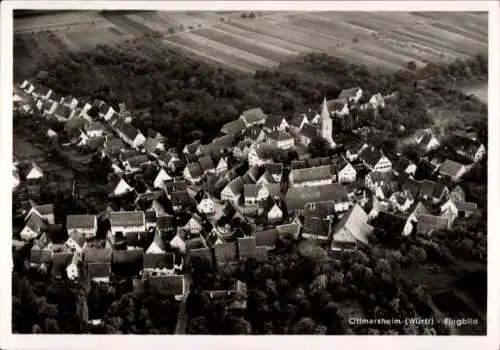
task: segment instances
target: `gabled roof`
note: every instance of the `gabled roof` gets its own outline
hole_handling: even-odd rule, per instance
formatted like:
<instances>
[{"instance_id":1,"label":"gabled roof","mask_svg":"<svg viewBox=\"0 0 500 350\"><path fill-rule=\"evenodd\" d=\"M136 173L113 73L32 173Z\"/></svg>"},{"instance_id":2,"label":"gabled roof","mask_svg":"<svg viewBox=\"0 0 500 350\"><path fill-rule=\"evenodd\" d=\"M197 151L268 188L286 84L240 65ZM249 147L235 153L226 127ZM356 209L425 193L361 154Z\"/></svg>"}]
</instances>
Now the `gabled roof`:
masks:
<instances>
[{"instance_id":1,"label":"gabled roof","mask_svg":"<svg viewBox=\"0 0 500 350\"><path fill-rule=\"evenodd\" d=\"M303 233L320 236L327 237L330 235L330 220L309 216L305 218L303 226Z\"/></svg>"},{"instance_id":2,"label":"gabled roof","mask_svg":"<svg viewBox=\"0 0 500 350\"><path fill-rule=\"evenodd\" d=\"M334 234L333 237L333 241L352 242L360 241L367 245L369 237L373 231L373 227L367 223L368 221L368 216L364 210L356 203L342 218L335 226L333 230Z\"/></svg>"},{"instance_id":3,"label":"gabled roof","mask_svg":"<svg viewBox=\"0 0 500 350\"><path fill-rule=\"evenodd\" d=\"M203 175L203 171L199 163L198 162L196 163L191 163L187 165L187 168L192 178L198 178L202 176Z\"/></svg>"},{"instance_id":4,"label":"gabled roof","mask_svg":"<svg viewBox=\"0 0 500 350\"><path fill-rule=\"evenodd\" d=\"M39 264L52 262L52 251L49 249L41 249L34 247L33 247L30 252L30 262L34 264Z\"/></svg>"},{"instance_id":5,"label":"gabled roof","mask_svg":"<svg viewBox=\"0 0 500 350\"><path fill-rule=\"evenodd\" d=\"M470 202L454 202L454 204L459 211L470 212L476 212L478 211L478 207L476 203Z\"/></svg>"},{"instance_id":6,"label":"gabled roof","mask_svg":"<svg viewBox=\"0 0 500 350\"><path fill-rule=\"evenodd\" d=\"M256 253L256 238L254 237L245 237L243 238L238 238L237 241L239 258L242 259L255 257Z\"/></svg>"},{"instance_id":7,"label":"gabled roof","mask_svg":"<svg viewBox=\"0 0 500 350\"><path fill-rule=\"evenodd\" d=\"M412 161L405 157L399 156L396 160L392 162L394 170L395 169L401 173L405 172L408 167L413 164L414 164Z\"/></svg>"},{"instance_id":8,"label":"gabled roof","mask_svg":"<svg viewBox=\"0 0 500 350\"><path fill-rule=\"evenodd\" d=\"M376 171L372 171L367 175L374 184L380 183L383 182L387 183L388 182L393 182L395 178L395 175L393 171L382 172Z\"/></svg>"},{"instance_id":9,"label":"gabled roof","mask_svg":"<svg viewBox=\"0 0 500 350\"><path fill-rule=\"evenodd\" d=\"M110 263L112 259L112 250L108 248L84 248L83 251L83 258L84 262L89 263L94 263L103 262Z\"/></svg>"},{"instance_id":10,"label":"gabled roof","mask_svg":"<svg viewBox=\"0 0 500 350\"><path fill-rule=\"evenodd\" d=\"M146 211L145 212L145 222L148 223L156 223L156 211L154 210L148 210Z\"/></svg>"},{"instance_id":11,"label":"gabled roof","mask_svg":"<svg viewBox=\"0 0 500 350\"><path fill-rule=\"evenodd\" d=\"M377 94L372 95L370 99L371 102L374 103L379 104L377 105L385 104L384 98L382 97L381 93L377 93ZM375 101L372 101L373 100Z\"/></svg>"},{"instance_id":12,"label":"gabled roof","mask_svg":"<svg viewBox=\"0 0 500 350\"><path fill-rule=\"evenodd\" d=\"M305 117L306 119L306 123L308 123L307 116L301 113L294 113L294 114L289 124L294 127L298 128L302 125L301 124Z\"/></svg>"},{"instance_id":13,"label":"gabled roof","mask_svg":"<svg viewBox=\"0 0 500 350\"><path fill-rule=\"evenodd\" d=\"M127 159L127 161L130 167L133 168L138 168L142 165L149 163L150 161L146 155L142 154Z\"/></svg>"},{"instance_id":14,"label":"gabled roof","mask_svg":"<svg viewBox=\"0 0 500 350\"><path fill-rule=\"evenodd\" d=\"M342 156L338 156L340 157L336 157L330 160L332 164L331 168L333 173L334 172L336 173L342 170L348 165L351 164Z\"/></svg>"},{"instance_id":15,"label":"gabled roof","mask_svg":"<svg viewBox=\"0 0 500 350\"><path fill-rule=\"evenodd\" d=\"M284 118L280 116L274 115L270 115L266 120L264 126L265 127L271 129L272 129L281 125L282 121Z\"/></svg>"},{"instance_id":16,"label":"gabled roof","mask_svg":"<svg viewBox=\"0 0 500 350\"><path fill-rule=\"evenodd\" d=\"M214 252L215 260L217 264L223 264L229 262L235 261L239 258L238 257L237 247L235 242L228 242L230 243L226 243L218 244L214 245Z\"/></svg>"},{"instance_id":17,"label":"gabled roof","mask_svg":"<svg viewBox=\"0 0 500 350\"><path fill-rule=\"evenodd\" d=\"M315 203L314 208L306 208L304 212L304 216L307 217L315 217L322 218L335 214L335 202L331 201L327 201L325 202L319 202Z\"/></svg>"},{"instance_id":18,"label":"gabled roof","mask_svg":"<svg viewBox=\"0 0 500 350\"><path fill-rule=\"evenodd\" d=\"M353 87L355 88L343 89L339 95L338 99L343 99L347 100L350 98L354 98L359 90L362 90L358 87Z\"/></svg>"},{"instance_id":19,"label":"gabled roof","mask_svg":"<svg viewBox=\"0 0 500 350\"><path fill-rule=\"evenodd\" d=\"M61 274L71 262L73 257L73 253L60 252L57 253L53 253L52 256L52 267L51 274L54 276L60 276Z\"/></svg>"},{"instance_id":20,"label":"gabled roof","mask_svg":"<svg viewBox=\"0 0 500 350\"><path fill-rule=\"evenodd\" d=\"M266 118L267 117L263 112L261 108L254 108L245 111L242 113L242 117L244 118L247 123L253 123L258 122Z\"/></svg>"},{"instance_id":21,"label":"gabled roof","mask_svg":"<svg viewBox=\"0 0 500 350\"><path fill-rule=\"evenodd\" d=\"M142 249L129 249L125 250L113 250L112 253L112 263L114 264L133 263L142 263L143 258L144 254Z\"/></svg>"},{"instance_id":22,"label":"gabled roof","mask_svg":"<svg viewBox=\"0 0 500 350\"><path fill-rule=\"evenodd\" d=\"M380 160L383 156L382 152L372 147L366 147L359 153L359 158L362 160L371 167L374 167Z\"/></svg>"},{"instance_id":23,"label":"gabled roof","mask_svg":"<svg viewBox=\"0 0 500 350\"><path fill-rule=\"evenodd\" d=\"M201 140L195 140L195 141L189 144L185 145L185 147L189 154L195 153L196 150L201 143Z\"/></svg>"},{"instance_id":24,"label":"gabled roof","mask_svg":"<svg viewBox=\"0 0 500 350\"><path fill-rule=\"evenodd\" d=\"M299 133L304 136L310 139L311 139L317 136L318 135L316 127L310 124L304 124Z\"/></svg>"},{"instance_id":25,"label":"gabled roof","mask_svg":"<svg viewBox=\"0 0 500 350\"><path fill-rule=\"evenodd\" d=\"M245 130L244 135L245 137L255 141L255 139L256 141L263 132L263 129L259 126L251 126Z\"/></svg>"},{"instance_id":26,"label":"gabled roof","mask_svg":"<svg viewBox=\"0 0 500 350\"><path fill-rule=\"evenodd\" d=\"M152 153L156 150L158 146L161 143L159 139L155 138L148 137L145 141L142 146L147 152Z\"/></svg>"},{"instance_id":27,"label":"gabled roof","mask_svg":"<svg viewBox=\"0 0 500 350\"><path fill-rule=\"evenodd\" d=\"M67 229L75 229L90 228L94 228L96 225L96 216L94 215L68 215L66 218L66 225Z\"/></svg>"},{"instance_id":28,"label":"gabled roof","mask_svg":"<svg viewBox=\"0 0 500 350\"><path fill-rule=\"evenodd\" d=\"M278 233L279 237L291 239L297 239L300 231L301 225L297 223L290 223L292 224L287 224L275 226Z\"/></svg>"},{"instance_id":29,"label":"gabled roof","mask_svg":"<svg viewBox=\"0 0 500 350\"><path fill-rule=\"evenodd\" d=\"M321 167L316 167L301 169L295 169L291 171L291 176L293 176L293 183L297 183L322 180L331 178L332 176L331 170L330 166L319 166Z\"/></svg>"},{"instance_id":30,"label":"gabled roof","mask_svg":"<svg viewBox=\"0 0 500 350\"><path fill-rule=\"evenodd\" d=\"M221 131L222 132L227 134L231 134L240 132L244 130L245 130L246 126L245 122L241 119L238 119L227 123L222 126Z\"/></svg>"},{"instance_id":31,"label":"gabled roof","mask_svg":"<svg viewBox=\"0 0 500 350\"><path fill-rule=\"evenodd\" d=\"M184 292L184 275L167 275L165 276L160 276L150 277L148 280L148 286L153 290L159 293L167 296L182 295Z\"/></svg>"},{"instance_id":32,"label":"gabled roof","mask_svg":"<svg viewBox=\"0 0 500 350\"><path fill-rule=\"evenodd\" d=\"M244 197L247 198L254 198L257 196L258 192L258 185L254 184L244 184Z\"/></svg>"},{"instance_id":33,"label":"gabled roof","mask_svg":"<svg viewBox=\"0 0 500 350\"><path fill-rule=\"evenodd\" d=\"M178 181L171 180L167 181L163 181L163 187L166 193L170 194L174 192L184 191L187 190L187 185L186 181Z\"/></svg>"},{"instance_id":34,"label":"gabled roof","mask_svg":"<svg viewBox=\"0 0 500 350\"><path fill-rule=\"evenodd\" d=\"M308 167L308 161L306 160L293 160L291 163L291 169L303 169Z\"/></svg>"},{"instance_id":35,"label":"gabled roof","mask_svg":"<svg viewBox=\"0 0 500 350\"><path fill-rule=\"evenodd\" d=\"M173 206L183 206L188 204L192 201L187 191L176 191L178 192L173 192L169 195L171 196L170 200Z\"/></svg>"},{"instance_id":36,"label":"gabled roof","mask_svg":"<svg viewBox=\"0 0 500 350\"><path fill-rule=\"evenodd\" d=\"M73 231L69 236L78 246L83 247L86 241L86 237L85 237L84 233L83 233L79 231Z\"/></svg>"},{"instance_id":37,"label":"gabled roof","mask_svg":"<svg viewBox=\"0 0 500 350\"><path fill-rule=\"evenodd\" d=\"M26 221L26 226L30 228L32 231L40 233L47 228L47 224L46 221L35 212L36 213L31 214L27 222Z\"/></svg>"},{"instance_id":38,"label":"gabled roof","mask_svg":"<svg viewBox=\"0 0 500 350\"><path fill-rule=\"evenodd\" d=\"M290 140L288 139L293 139L293 136L292 136L286 132L279 130L275 130L268 134L267 135L268 138L278 142L281 141Z\"/></svg>"},{"instance_id":39,"label":"gabled roof","mask_svg":"<svg viewBox=\"0 0 500 350\"><path fill-rule=\"evenodd\" d=\"M114 125L113 128L119 132L120 132L126 136L129 140L135 140L135 138L140 134L139 130L134 127L130 124L122 120L118 120Z\"/></svg>"},{"instance_id":40,"label":"gabled roof","mask_svg":"<svg viewBox=\"0 0 500 350\"><path fill-rule=\"evenodd\" d=\"M35 170L40 173L43 174L43 170L36 164L33 162L32 161L31 166L26 172L26 174L28 174L33 170Z\"/></svg>"},{"instance_id":41,"label":"gabled roof","mask_svg":"<svg viewBox=\"0 0 500 350\"><path fill-rule=\"evenodd\" d=\"M278 183L265 183L267 184L262 184L259 188L260 191L260 188L264 187L266 188L268 192L270 197L279 197L281 194L281 185Z\"/></svg>"},{"instance_id":42,"label":"gabled roof","mask_svg":"<svg viewBox=\"0 0 500 350\"><path fill-rule=\"evenodd\" d=\"M90 263L86 264L87 273L90 279L99 278L105 278L110 276L111 272L111 266L110 262L97 262L95 263Z\"/></svg>"},{"instance_id":43,"label":"gabled roof","mask_svg":"<svg viewBox=\"0 0 500 350\"><path fill-rule=\"evenodd\" d=\"M254 232L255 242L256 240L256 246L261 246L274 247L279 237L277 229L270 229L268 230Z\"/></svg>"},{"instance_id":44,"label":"gabled roof","mask_svg":"<svg viewBox=\"0 0 500 350\"><path fill-rule=\"evenodd\" d=\"M430 213L427 207L420 201L411 209L412 214L416 215L425 214L430 214Z\"/></svg>"},{"instance_id":45,"label":"gabled roof","mask_svg":"<svg viewBox=\"0 0 500 350\"><path fill-rule=\"evenodd\" d=\"M347 101L339 99L336 99L332 100L328 100L327 103L327 109L331 112L336 112L340 111L345 108L346 104L347 106Z\"/></svg>"},{"instance_id":46,"label":"gabled roof","mask_svg":"<svg viewBox=\"0 0 500 350\"><path fill-rule=\"evenodd\" d=\"M175 223L174 220L174 216L168 214L165 214L158 216L156 220L158 230L168 230L173 228Z\"/></svg>"},{"instance_id":47,"label":"gabled roof","mask_svg":"<svg viewBox=\"0 0 500 350\"><path fill-rule=\"evenodd\" d=\"M288 210L304 209L306 203L333 201L337 203L348 201L348 195L343 185L336 183L332 184L313 186L290 188L286 195L286 201Z\"/></svg>"},{"instance_id":48,"label":"gabled roof","mask_svg":"<svg viewBox=\"0 0 500 350\"><path fill-rule=\"evenodd\" d=\"M455 150L459 152L463 152L469 155L470 156L474 156L477 151L482 145L480 141L472 139L464 135L458 134L454 134L451 138L450 142L452 143Z\"/></svg>"},{"instance_id":49,"label":"gabled roof","mask_svg":"<svg viewBox=\"0 0 500 350\"><path fill-rule=\"evenodd\" d=\"M458 176L460 172L464 169L465 165L453 161L448 159L446 159L439 167L439 171L441 174L449 176L454 177Z\"/></svg>"},{"instance_id":50,"label":"gabled roof","mask_svg":"<svg viewBox=\"0 0 500 350\"><path fill-rule=\"evenodd\" d=\"M210 170L215 169L215 166L212 157L209 155L205 156L203 156L199 158L199 162L200 166L203 171L207 171Z\"/></svg>"},{"instance_id":51,"label":"gabled roof","mask_svg":"<svg viewBox=\"0 0 500 350\"><path fill-rule=\"evenodd\" d=\"M421 184L419 181L415 180L412 178L408 177L404 183L402 185L402 190L406 190L411 192L414 197L416 197L420 192L420 188Z\"/></svg>"},{"instance_id":52,"label":"gabled roof","mask_svg":"<svg viewBox=\"0 0 500 350\"><path fill-rule=\"evenodd\" d=\"M266 163L265 165L264 163L264 168L273 175L281 175L283 170L283 164L281 163Z\"/></svg>"},{"instance_id":53,"label":"gabled roof","mask_svg":"<svg viewBox=\"0 0 500 350\"><path fill-rule=\"evenodd\" d=\"M146 253L148 254L144 254L143 261L143 268L158 269L166 268L167 269L173 269L174 265L174 253L160 253L150 254Z\"/></svg>"},{"instance_id":54,"label":"gabled roof","mask_svg":"<svg viewBox=\"0 0 500 350\"><path fill-rule=\"evenodd\" d=\"M399 190L399 185L398 183L394 181L389 181L391 182L384 183L384 184L380 186L382 192L385 198L387 198L391 197L391 195Z\"/></svg>"},{"instance_id":55,"label":"gabled roof","mask_svg":"<svg viewBox=\"0 0 500 350\"><path fill-rule=\"evenodd\" d=\"M145 222L145 215L143 211L123 211L119 212L110 212L110 221L112 226L119 226L117 227L126 226L144 226Z\"/></svg>"},{"instance_id":56,"label":"gabled roof","mask_svg":"<svg viewBox=\"0 0 500 350\"><path fill-rule=\"evenodd\" d=\"M229 183L227 186L233 193L234 194L239 194L244 188L244 183L241 177L238 177Z\"/></svg>"},{"instance_id":57,"label":"gabled roof","mask_svg":"<svg viewBox=\"0 0 500 350\"><path fill-rule=\"evenodd\" d=\"M262 174L262 170L259 166L255 165L251 167L250 167L246 173L253 181L254 182L255 182L259 179Z\"/></svg>"},{"instance_id":58,"label":"gabled roof","mask_svg":"<svg viewBox=\"0 0 500 350\"><path fill-rule=\"evenodd\" d=\"M54 214L54 205L52 204L46 204L42 205L37 205L32 208L37 211L39 214L43 216L52 215Z\"/></svg>"},{"instance_id":59,"label":"gabled roof","mask_svg":"<svg viewBox=\"0 0 500 350\"><path fill-rule=\"evenodd\" d=\"M440 216L425 214L420 214L415 216L417 221L416 228L417 232L423 233L427 233L435 229L446 228L448 224L448 220L445 218Z\"/></svg>"}]
</instances>

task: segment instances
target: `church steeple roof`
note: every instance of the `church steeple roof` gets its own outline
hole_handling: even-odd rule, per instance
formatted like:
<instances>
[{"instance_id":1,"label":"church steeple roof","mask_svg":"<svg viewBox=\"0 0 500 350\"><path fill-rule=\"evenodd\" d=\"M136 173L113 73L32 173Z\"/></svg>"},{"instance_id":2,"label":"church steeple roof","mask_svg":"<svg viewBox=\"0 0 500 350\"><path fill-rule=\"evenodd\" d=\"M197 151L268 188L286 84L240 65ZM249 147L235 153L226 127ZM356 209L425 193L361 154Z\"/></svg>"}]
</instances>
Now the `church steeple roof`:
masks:
<instances>
[{"instance_id":1,"label":"church steeple roof","mask_svg":"<svg viewBox=\"0 0 500 350\"><path fill-rule=\"evenodd\" d=\"M324 119L322 118L327 118L329 117L329 113L328 111L326 97L325 97L323 102L321 114L321 118Z\"/></svg>"}]
</instances>

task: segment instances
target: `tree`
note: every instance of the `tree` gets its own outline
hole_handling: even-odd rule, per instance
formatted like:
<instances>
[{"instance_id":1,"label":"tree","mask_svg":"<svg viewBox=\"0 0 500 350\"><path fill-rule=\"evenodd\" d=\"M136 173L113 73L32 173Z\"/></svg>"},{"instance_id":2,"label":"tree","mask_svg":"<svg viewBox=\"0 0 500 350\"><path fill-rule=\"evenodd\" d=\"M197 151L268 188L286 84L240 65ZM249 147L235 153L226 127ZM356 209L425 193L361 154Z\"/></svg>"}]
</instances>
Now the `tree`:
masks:
<instances>
[{"instance_id":1,"label":"tree","mask_svg":"<svg viewBox=\"0 0 500 350\"><path fill-rule=\"evenodd\" d=\"M328 156L331 148L329 146L327 141L321 137L317 136L313 138L308 146L308 152L310 152L313 158L317 157L321 157Z\"/></svg>"},{"instance_id":2,"label":"tree","mask_svg":"<svg viewBox=\"0 0 500 350\"><path fill-rule=\"evenodd\" d=\"M241 18L246 19L247 18L247 14L245 12L241 14Z\"/></svg>"},{"instance_id":3,"label":"tree","mask_svg":"<svg viewBox=\"0 0 500 350\"><path fill-rule=\"evenodd\" d=\"M255 14L253 11L249 13L248 18L253 19L257 16Z\"/></svg>"},{"instance_id":4,"label":"tree","mask_svg":"<svg viewBox=\"0 0 500 350\"><path fill-rule=\"evenodd\" d=\"M409 61L408 64L408 69L412 70L416 70L417 68L416 62L414 61Z\"/></svg>"},{"instance_id":5,"label":"tree","mask_svg":"<svg viewBox=\"0 0 500 350\"><path fill-rule=\"evenodd\" d=\"M316 326L316 325L312 318L308 317L302 317L291 329L291 333L294 334L314 334Z\"/></svg>"}]
</instances>

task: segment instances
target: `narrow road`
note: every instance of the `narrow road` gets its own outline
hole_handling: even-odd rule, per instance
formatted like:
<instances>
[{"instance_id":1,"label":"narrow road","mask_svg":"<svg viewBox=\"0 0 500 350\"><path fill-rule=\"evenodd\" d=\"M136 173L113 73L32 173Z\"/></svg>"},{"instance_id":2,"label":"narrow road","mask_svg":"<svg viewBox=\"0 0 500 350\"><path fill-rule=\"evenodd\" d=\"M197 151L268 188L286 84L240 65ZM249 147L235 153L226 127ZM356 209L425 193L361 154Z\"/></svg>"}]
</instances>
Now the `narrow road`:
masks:
<instances>
[{"instance_id":1,"label":"narrow road","mask_svg":"<svg viewBox=\"0 0 500 350\"><path fill-rule=\"evenodd\" d=\"M186 273L185 276L186 291L187 291L184 297L182 298L177 318L177 323L175 329L174 334L186 334L186 331L188 318L186 310L186 303L191 283L191 277L189 273Z\"/></svg>"}]
</instances>

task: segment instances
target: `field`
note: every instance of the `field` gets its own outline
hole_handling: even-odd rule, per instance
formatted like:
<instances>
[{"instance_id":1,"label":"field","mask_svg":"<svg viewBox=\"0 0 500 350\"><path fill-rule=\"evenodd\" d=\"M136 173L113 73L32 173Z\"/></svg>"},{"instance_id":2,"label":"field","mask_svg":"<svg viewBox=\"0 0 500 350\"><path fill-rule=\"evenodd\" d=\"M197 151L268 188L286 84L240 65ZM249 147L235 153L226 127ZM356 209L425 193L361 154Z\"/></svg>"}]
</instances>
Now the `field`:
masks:
<instances>
[{"instance_id":1,"label":"field","mask_svg":"<svg viewBox=\"0 0 500 350\"><path fill-rule=\"evenodd\" d=\"M487 104L488 102L488 85L489 84L485 83L480 85L463 88L462 91L467 94L472 94L476 97L483 102Z\"/></svg>"},{"instance_id":2,"label":"field","mask_svg":"<svg viewBox=\"0 0 500 350\"><path fill-rule=\"evenodd\" d=\"M275 66L292 57L312 51L322 51L355 63L379 68L383 71L392 71L408 68L408 62L413 61L420 67L429 62L448 62L458 58L468 58L479 53L488 54L488 14L436 12L415 13L373 12L274 12L258 13L252 18L242 18L242 12L187 12L141 11L113 12L82 11L51 14L15 19L15 57L21 61L25 58L33 59L40 53L53 54L61 50L88 50L97 45L118 43L148 34L157 37L159 44L180 48L188 53L237 71L248 72Z\"/></svg>"}]
</instances>

